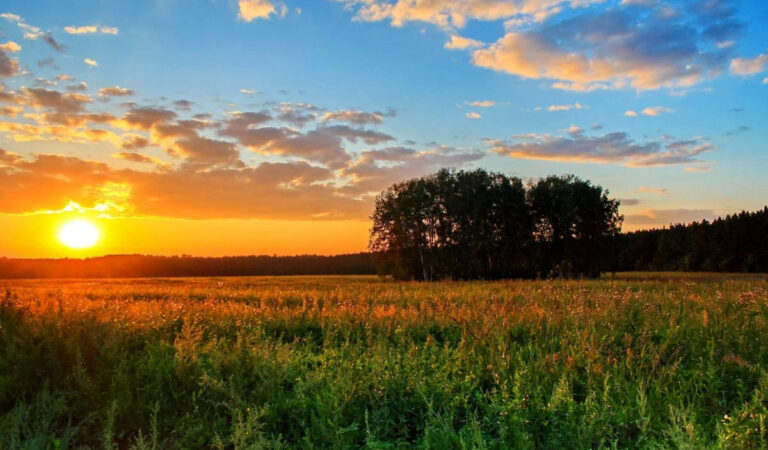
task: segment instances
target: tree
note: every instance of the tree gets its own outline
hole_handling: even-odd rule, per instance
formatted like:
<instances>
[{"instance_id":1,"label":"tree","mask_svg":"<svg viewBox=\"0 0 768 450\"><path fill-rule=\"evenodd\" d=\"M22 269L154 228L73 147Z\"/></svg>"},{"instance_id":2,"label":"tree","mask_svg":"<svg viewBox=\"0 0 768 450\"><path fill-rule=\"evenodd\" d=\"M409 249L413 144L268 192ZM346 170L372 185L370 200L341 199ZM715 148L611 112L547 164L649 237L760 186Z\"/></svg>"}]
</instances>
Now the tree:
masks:
<instances>
[{"instance_id":1,"label":"tree","mask_svg":"<svg viewBox=\"0 0 768 450\"><path fill-rule=\"evenodd\" d=\"M393 185L377 197L374 211L371 217L373 223L369 248L379 255L380 268L399 279L464 279L521 276L528 267L525 252L530 239L530 218L525 200L525 189L520 179L480 170L455 172L444 169L431 176L407 181Z\"/></svg>"},{"instance_id":2,"label":"tree","mask_svg":"<svg viewBox=\"0 0 768 450\"><path fill-rule=\"evenodd\" d=\"M572 175L546 177L531 186L528 192L528 202L534 222L534 239L537 249L537 268L540 276L558 276L567 277L580 276L597 277L611 258L611 244L619 233L623 217L618 213L619 201L608 198L608 192L599 187Z\"/></svg>"}]
</instances>

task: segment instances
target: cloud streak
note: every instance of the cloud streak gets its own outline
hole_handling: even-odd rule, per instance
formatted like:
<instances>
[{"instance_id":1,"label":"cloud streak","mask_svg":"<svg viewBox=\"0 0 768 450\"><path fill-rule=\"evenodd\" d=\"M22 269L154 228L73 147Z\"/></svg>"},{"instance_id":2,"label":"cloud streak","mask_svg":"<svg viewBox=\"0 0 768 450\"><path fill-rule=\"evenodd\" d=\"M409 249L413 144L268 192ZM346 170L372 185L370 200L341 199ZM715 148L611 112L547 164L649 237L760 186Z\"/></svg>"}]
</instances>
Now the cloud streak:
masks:
<instances>
[{"instance_id":1,"label":"cloud streak","mask_svg":"<svg viewBox=\"0 0 768 450\"><path fill-rule=\"evenodd\" d=\"M702 139L680 140L663 142L659 141L635 142L626 132L614 132L599 136L587 136L579 127L574 127L569 130L568 136L560 136L547 134L537 135L522 135L507 141L490 139L486 141L492 151L498 154L517 158L576 163L610 163L623 165L629 167L646 167L685 164L699 161L698 156L715 148L712 144Z\"/></svg>"}]
</instances>

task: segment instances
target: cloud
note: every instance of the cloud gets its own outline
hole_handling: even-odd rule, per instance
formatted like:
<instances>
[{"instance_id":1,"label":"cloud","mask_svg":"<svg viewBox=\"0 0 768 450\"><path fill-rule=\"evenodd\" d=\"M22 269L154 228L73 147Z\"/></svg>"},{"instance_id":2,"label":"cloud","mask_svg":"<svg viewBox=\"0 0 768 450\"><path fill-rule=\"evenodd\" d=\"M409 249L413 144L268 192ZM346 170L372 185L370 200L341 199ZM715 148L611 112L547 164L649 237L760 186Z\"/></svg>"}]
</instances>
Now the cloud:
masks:
<instances>
[{"instance_id":1,"label":"cloud","mask_svg":"<svg viewBox=\"0 0 768 450\"><path fill-rule=\"evenodd\" d=\"M712 171L712 168L709 166L693 166L691 167L687 167L684 169L686 172L699 173L707 173Z\"/></svg>"},{"instance_id":2,"label":"cloud","mask_svg":"<svg viewBox=\"0 0 768 450\"><path fill-rule=\"evenodd\" d=\"M276 14L276 10L274 4L268 0L238 0L239 18L246 22L250 22L256 19L267 19L271 14Z\"/></svg>"},{"instance_id":3,"label":"cloud","mask_svg":"<svg viewBox=\"0 0 768 450\"><path fill-rule=\"evenodd\" d=\"M515 19L517 24L527 24L531 22L541 21L569 6L583 6L603 0L520 0L512 2L507 0L397 0L393 2L386 0L340 0L349 8L356 11L355 19L368 22L388 20L394 27L400 27L409 22L424 22L433 24L447 30L463 28L469 20L492 21L506 19Z\"/></svg>"},{"instance_id":4,"label":"cloud","mask_svg":"<svg viewBox=\"0 0 768 450\"><path fill-rule=\"evenodd\" d=\"M114 157L120 159L134 162L142 164L152 164L158 167L163 168L169 168L168 164L157 158L152 157L144 155L139 153L129 152L119 152L112 155Z\"/></svg>"},{"instance_id":5,"label":"cloud","mask_svg":"<svg viewBox=\"0 0 768 450\"><path fill-rule=\"evenodd\" d=\"M599 136L587 136L577 127L567 130L569 137L549 135L520 135L509 141L489 139L485 141L495 153L516 158L531 159L576 163L610 163L623 165L629 167L644 167L683 164L697 162L700 154L713 150L714 146L703 139L656 141L648 141L644 143L635 142L624 132L614 132Z\"/></svg>"},{"instance_id":6,"label":"cloud","mask_svg":"<svg viewBox=\"0 0 768 450\"><path fill-rule=\"evenodd\" d=\"M151 144L148 139L142 136L136 135L131 135L125 137L121 143L120 146L125 149L130 150L135 150L147 147Z\"/></svg>"},{"instance_id":7,"label":"cloud","mask_svg":"<svg viewBox=\"0 0 768 450\"><path fill-rule=\"evenodd\" d=\"M10 13L1 13L0 18L1 18L14 24L22 30L24 39L31 40L35 40L42 39L47 44L55 50L59 52L66 50L66 47L55 39L49 31L43 32L39 27L28 24L21 16Z\"/></svg>"},{"instance_id":8,"label":"cloud","mask_svg":"<svg viewBox=\"0 0 768 450\"><path fill-rule=\"evenodd\" d=\"M131 89L125 88L118 86L110 86L101 89L97 92L100 97L123 96L130 96L135 93Z\"/></svg>"},{"instance_id":9,"label":"cloud","mask_svg":"<svg viewBox=\"0 0 768 450\"><path fill-rule=\"evenodd\" d=\"M113 169L104 163L57 155L36 155L30 160L13 159L7 169L0 170L0 183L4 187L0 197L0 212L15 213L45 210L58 210L72 202L85 206L105 205L111 201L120 201L113 210L122 214L199 219L214 218L318 219L352 218L362 220L370 213L370 202L341 195L338 187L317 183L332 179L333 173L327 169L316 167L304 162L290 162L262 163L254 167L231 168L223 167L202 171L186 168L147 172L125 169Z\"/></svg>"},{"instance_id":10,"label":"cloud","mask_svg":"<svg viewBox=\"0 0 768 450\"><path fill-rule=\"evenodd\" d=\"M43 34L42 30L38 27L30 25L20 16L16 14L10 13L1 13L0 18L1 18L9 22L13 23L21 29L24 34L24 39L35 40L41 38Z\"/></svg>"},{"instance_id":11,"label":"cloud","mask_svg":"<svg viewBox=\"0 0 768 450\"><path fill-rule=\"evenodd\" d=\"M341 171L342 176L352 179L352 184L345 186L342 191L353 195L366 194L376 194L393 183L407 179L432 173L442 168L461 168L483 158L484 154L476 151L456 149L452 147L440 146L423 150L399 146L373 150L365 150Z\"/></svg>"},{"instance_id":12,"label":"cloud","mask_svg":"<svg viewBox=\"0 0 768 450\"><path fill-rule=\"evenodd\" d=\"M0 108L0 135L9 142L82 143L103 143L117 148L110 163L50 153L23 157L6 149L0 152L0 213L58 210L73 202L91 208L108 205L111 214L198 218L215 217L249 217L295 219L364 218L370 213L373 192L407 175L428 173L440 167L460 167L482 158L485 153L438 146L425 150L385 151L379 147L395 142L394 136L364 126L375 125L396 114L394 110L366 111L351 108L332 111L304 103L269 104L269 110L228 112L221 119L212 114L189 114L192 102L159 98L160 106L127 102L112 110L106 102L94 102L85 83L58 87L24 87L12 90L0 84L0 100L8 105ZM133 94L129 88L108 85L97 91L100 98ZM301 121L315 126L304 132L286 124ZM51 83L73 82L69 75L47 80ZM254 151L248 164L240 158L244 149ZM171 158L149 156L164 150Z\"/></svg>"},{"instance_id":13,"label":"cloud","mask_svg":"<svg viewBox=\"0 0 768 450\"><path fill-rule=\"evenodd\" d=\"M677 223L688 223L705 219L712 219L715 215L713 210L709 209L650 209L630 214L625 214L625 223L629 228L636 229L640 226L664 226Z\"/></svg>"},{"instance_id":14,"label":"cloud","mask_svg":"<svg viewBox=\"0 0 768 450\"><path fill-rule=\"evenodd\" d=\"M194 102L188 100L182 99L178 100L175 100L172 105L179 110L188 111L190 110L194 103Z\"/></svg>"},{"instance_id":15,"label":"cloud","mask_svg":"<svg viewBox=\"0 0 768 450\"><path fill-rule=\"evenodd\" d=\"M657 116L661 114L674 112L674 110L666 107L660 106L654 106L652 107L647 107L642 110L641 114L648 116Z\"/></svg>"},{"instance_id":16,"label":"cloud","mask_svg":"<svg viewBox=\"0 0 768 450\"><path fill-rule=\"evenodd\" d=\"M236 166L242 166L242 162L239 159L239 153L235 144L228 142L200 137L195 135L176 140L174 146L168 151L172 156L183 157L188 161L215 165Z\"/></svg>"},{"instance_id":17,"label":"cloud","mask_svg":"<svg viewBox=\"0 0 768 450\"><path fill-rule=\"evenodd\" d=\"M55 50L59 52L62 52L66 50L66 46L62 44L55 39L50 32L42 33L42 40Z\"/></svg>"},{"instance_id":18,"label":"cloud","mask_svg":"<svg viewBox=\"0 0 768 450\"><path fill-rule=\"evenodd\" d=\"M14 153L1 148L0 149L0 167L2 167L3 163L8 164L14 163L22 159L20 155Z\"/></svg>"},{"instance_id":19,"label":"cloud","mask_svg":"<svg viewBox=\"0 0 768 450\"><path fill-rule=\"evenodd\" d=\"M394 112L391 111L386 113L378 112L368 112L356 110L340 110L338 111L331 111L324 113L321 117L321 121L337 121L350 123L358 125L373 124L381 124L384 116L393 116Z\"/></svg>"},{"instance_id":20,"label":"cloud","mask_svg":"<svg viewBox=\"0 0 768 450\"><path fill-rule=\"evenodd\" d=\"M638 113L636 111L632 110L628 110L623 114L627 117L637 117L638 115Z\"/></svg>"},{"instance_id":21,"label":"cloud","mask_svg":"<svg viewBox=\"0 0 768 450\"><path fill-rule=\"evenodd\" d=\"M469 38L464 37L457 35L451 35L449 41L444 44L444 48L448 49L457 50L462 50L481 47L484 45L483 42Z\"/></svg>"},{"instance_id":22,"label":"cloud","mask_svg":"<svg viewBox=\"0 0 768 450\"><path fill-rule=\"evenodd\" d=\"M8 41L8 42L1 44L0 45L0 51L2 51L10 53L14 53L19 52L22 48L20 45L13 41Z\"/></svg>"},{"instance_id":23,"label":"cloud","mask_svg":"<svg viewBox=\"0 0 768 450\"><path fill-rule=\"evenodd\" d=\"M258 91L254 89L240 89L240 91L239 92L250 96L258 93Z\"/></svg>"},{"instance_id":24,"label":"cloud","mask_svg":"<svg viewBox=\"0 0 768 450\"><path fill-rule=\"evenodd\" d=\"M33 107L38 108L47 108L58 113L66 114L84 112L86 104L91 102L91 98L87 95L79 93L62 93L57 91L40 88L26 88L22 91L28 96L28 104Z\"/></svg>"},{"instance_id":25,"label":"cloud","mask_svg":"<svg viewBox=\"0 0 768 450\"><path fill-rule=\"evenodd\" d=\"M661 195L667 195L668 193L668 189L664 188L652 188L644 186L642 186L636 191L643 193L649 193Z\"/></svg>"},{"instance_id":26,"label":"cloud","mask_svg":"<svg viewBox=\"0 0 768 450\"><path fill-rule=\"evenodd\" d=\"M495 104L495 102L490 100L477 100L479 101L475 101L468 103L471 106L476 107L480 107L484 108L489 107L493 107Z\"/></svg>"},{"instance_id":27,"label":"cloud","mask_svg":"<svg viewBox=\"0 0 768 450\"><path fill-rule=\"evenodd\" d=\"M764 53L752 58L743 58L741 57L732 59L730 63L730 72L736 75L745 76L753 75L762 72L768 62L768 53Z\"/></svg>"},{"instance_id":28,"label":"cloud","mask_svg":"<svg viewBox=\"0 0 768 450\"><path fill-rule=\"evenodd\" d=\"M467 119L471 119L475 120L480 119L482 118L481 114L480 114L476 112L467 112L465 116L466 116Z\"/></svg>"},{"instance_id":29,"label":"cloud","mask_svg":"<svg viewBox=\"0 0 768 450\"><path fill-rule=\"evenodd\" d=\"M551 105L547 107L547 111L553 112L560 111L568 111L572 109L580 110L581 109L588 109L588 106L577 103L571 104L565 104Z\"/></svg>"},{"instance_id":30,"label":"cloud","mask_svg":"<svg viewBox=\"0 0 768 450\"><path fill-rule=\"evenodd\" d=\"M149 107L134 107L124 115L123 121L129 125L129 129L133 127L144 130L150 130L153 126L165 123L176 118L177 114L173 111L164 109Z\"/></svg>"},{"instance_id":31,"label":"cloud","mask_svg":"<svg viewBox=\"0 0 768 450\"><path fill-rule=\"evenodd\" d=\"M94 60L89 58L85 58L84 61L84 63L92 67L96 67L99 65L97 61Z\"/></svg>"},{"instance_id":32,"label":"cloud","mask_svg":"<svg viewBox=\"0 0 768 450\"><path fill-rule=\"evenodd\" d=\"M7 55L6 51L0 48L0 77L10 77L15 75L19 70L19 65L17 60Z\"/></svg>"},{"instance_id":33,"label":"cloud","mask_svg":"<svg viewBox=\"0 0 768 450\"><path fill-rule=\"evenodd\" d=\"M84 26L65 26L64 29L66 33L74 35L93 34L99 33L104 34L116 35L119 33L119 29L116 27L101 27L94 25L88 25Z\"/></svg>"},{"instance_id":34,"label":"cloud","mask_svg":"<svg viewBox=\"0 0 768 450\"><path fill-rule=\"evenodd\" d=\"M98 32L98 27L94 25L89 26L65 26L64 29L68 34L72 34L76 35L81 34L93 34Z\"/></svg>"},{"instance_id":35,"label":"cloud","mask_svg":"<svg viewBox=\"0 0 768 450\"><path fill-rule=\"evenodd\" d=\"M80 82L75 84L71 84L66 86L66 90L72 92L86 92L88 88L88 84L86 82L82 81Z\"/></svg>"},{"instance_id":36,"label":"cloud","mask_svg":"<svg viewBox=\"0 0 768 450\"><path fill-rule=\"evenodd\" d=\"M633 88L637 90L651 90L666 87L689 87L722 72L730 54L729 48L717 48L707 34L713 25L731 21L729 16L710 17L696 12L678 20L657 18L651 15L634 13L627 9L618 8L597 12L590 11L576 14L558 22L549 21L522 31L511 31L487 47L472 52L472 61L475 65L525 78L553 80L552 88L582 91L608 89ZM733 35L741 29L734 25L730 31L722 30L718 38Z\"/></svg>"}]
</instances>

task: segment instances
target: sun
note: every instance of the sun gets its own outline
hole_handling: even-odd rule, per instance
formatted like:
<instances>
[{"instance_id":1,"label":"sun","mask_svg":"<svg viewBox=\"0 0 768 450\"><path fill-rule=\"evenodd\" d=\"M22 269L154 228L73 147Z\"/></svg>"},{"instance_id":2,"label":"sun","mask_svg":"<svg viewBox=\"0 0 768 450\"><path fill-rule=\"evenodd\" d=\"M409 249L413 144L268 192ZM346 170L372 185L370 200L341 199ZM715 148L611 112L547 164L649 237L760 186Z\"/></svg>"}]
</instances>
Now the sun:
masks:
<instances>
[{"instance_id":1,"label":"sun","mask_svg":"<svg viewBox=\"0 0 768 450\"><path fill-rule=\"evenodd\" d=\"M65 223L59 230L58 237L61 243L66 246L73 249L83 249L91 247L96 244L99 239L100 235L99 229L90 221L82 219L76 219Z\"/></svg>"}]
</instances>

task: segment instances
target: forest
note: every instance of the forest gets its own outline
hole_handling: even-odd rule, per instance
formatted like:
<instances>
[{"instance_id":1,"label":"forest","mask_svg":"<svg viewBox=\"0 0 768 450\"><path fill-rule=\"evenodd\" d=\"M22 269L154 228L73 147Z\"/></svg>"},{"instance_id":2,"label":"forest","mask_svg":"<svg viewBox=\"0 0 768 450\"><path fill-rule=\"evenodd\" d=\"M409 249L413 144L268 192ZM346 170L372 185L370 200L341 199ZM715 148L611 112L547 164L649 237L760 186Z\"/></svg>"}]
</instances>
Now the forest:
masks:
<instances>
[{"instance_id":1,"label":"forest","mask_svg":"<svg viewBox=\"0 0 768 450\"><path fill-rule=\"evenodd\" d=\"M617 235L617 257L614 269L621 270L706 271L711 272L768 272L768 205L761 210L732 214L710 221L705 220L686 224L674 224L666 228L639 231Z\"/></svg>"}]
</instances>

